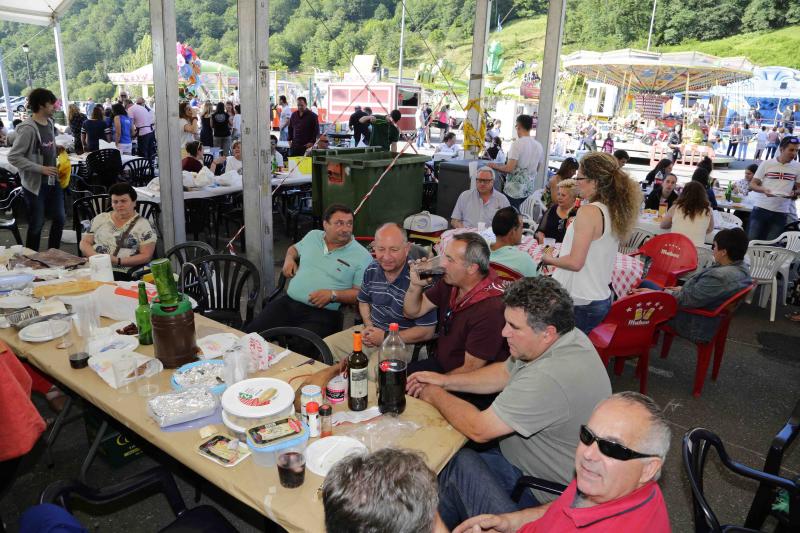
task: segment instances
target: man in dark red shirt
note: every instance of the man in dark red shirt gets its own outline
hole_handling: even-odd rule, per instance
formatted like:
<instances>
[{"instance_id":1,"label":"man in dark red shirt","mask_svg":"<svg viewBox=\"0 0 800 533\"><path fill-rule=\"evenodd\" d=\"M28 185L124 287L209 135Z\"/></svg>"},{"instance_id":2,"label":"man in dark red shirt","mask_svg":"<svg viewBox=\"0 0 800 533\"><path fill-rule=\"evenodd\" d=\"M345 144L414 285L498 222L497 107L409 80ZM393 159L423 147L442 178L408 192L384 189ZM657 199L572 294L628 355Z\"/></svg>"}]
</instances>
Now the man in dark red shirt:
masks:
<instances>
[{"instance_id":1,"label":"man in dark red shirt","mask_svg":"<svg viewBox=\"0 0 800 533\"><path fill-rule=\"evenodd\" d=\"M650 398L635 392L628 391L616 394L599 404L587 424L581 428L575 461L576 477L557 500L547 504L500 515L480 515L467 520L454 529L453 533L479 533L484 531L532 533L557 532L605 533L630 532L670 533L670 523L663 496L657 483L663 463L669 448L671 431L661 410Z\"/></svg>"},{"instance_id":2,"label":"man in dark red shirt","mask_svg":"<svg viewBox=\"0 0 800 533\"><path fill-rule=\"evenodd\" d=\"M508 347L501 333L505 323L503 314L502 287L497 281L496 275L489 267L489 248L484 239L476 233L463 233L454 236L445 251L443 263L444 277L432 287L422 292L428 281L420 279L415 269L411 269L410 277L411 283L405 295L403 311L408 318L418 318L435 309L439 317L439 333L435 357L409 364L408 374L423 370L445 373L460 373L475 370L489 363L505 360L508 356Z\"/></svg>"},{"instance_id":3,"label":"man in dark red shirt","mask_svg":"<svg viewBox=\"0 0 800 533\"><path fill-rule=\"evenodd\" d=\"M290 156L303 156L307 150L313 146L319 134L319 125L317 115L307 108L307 102L306 98L301 96L297 98L297 111L293 112L289 120L288 127L288 139L290 143Z\"/></svg>"}]
</instances>

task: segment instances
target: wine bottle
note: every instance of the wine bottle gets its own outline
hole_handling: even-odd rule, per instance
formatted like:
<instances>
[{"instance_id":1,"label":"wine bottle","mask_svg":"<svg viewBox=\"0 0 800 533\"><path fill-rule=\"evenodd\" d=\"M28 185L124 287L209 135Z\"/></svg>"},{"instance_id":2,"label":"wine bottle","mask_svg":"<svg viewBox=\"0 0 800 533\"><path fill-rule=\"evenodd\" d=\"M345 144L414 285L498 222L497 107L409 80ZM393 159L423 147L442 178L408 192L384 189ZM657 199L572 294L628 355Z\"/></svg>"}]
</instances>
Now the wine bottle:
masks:
<instances>
[{"instance_id":1,"label":"wine bottle","mask_svg":"<svg viewBox=\"0 0 800 533\"><path fill-rule=\"evenodd\" d=\"M354 332L353 337L353 351L348 358L348 406L351 411L361 411L366 409L368 402L368 358L362 351L362 338L360 332Z\"/></svg>"}]
</instances>

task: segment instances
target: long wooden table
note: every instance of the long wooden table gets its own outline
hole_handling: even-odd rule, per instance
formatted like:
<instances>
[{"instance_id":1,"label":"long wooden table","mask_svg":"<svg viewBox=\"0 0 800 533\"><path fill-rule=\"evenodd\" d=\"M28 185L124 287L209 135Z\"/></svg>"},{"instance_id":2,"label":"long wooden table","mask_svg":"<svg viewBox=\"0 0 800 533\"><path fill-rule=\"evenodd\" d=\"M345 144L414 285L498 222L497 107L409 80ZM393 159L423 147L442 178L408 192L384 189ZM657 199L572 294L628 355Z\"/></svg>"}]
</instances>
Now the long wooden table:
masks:
<instances>
[{"instance_id":1,"label":"long wooden table","mask_svg":"<svg viewBox=\"0 0 800 533\"><path fill-rule=\"evenodd\" d=\"M17 354L139 435L229 494L290 531L324 532L324 516L322 504L318 491L324 479L307 470L304 484L296 489L286 489L280 486L276 468L259 467L250 456L235 467L224 468L202 457L195 451L201 439L197 430L178 432L164 432L146 413L146 399L135 394L120 394L109 386L90 368L75 370L70 367L66 351L55 348L56 341L35 344L20 340L15 329L0 329L0 339L8 344ZM416 422L422 428L398 442L397 446L421 451L426 455L428 465L436 472L440 471L464 443L466 439L444 420L435 408L422 401L408 397L406 410L399 418ZM301 367L283 372L279 371L307 359L294 353L283 359L272 368L256 375L273 376L288 382L292 377L309 373L310 368L318 369L319 365ZM241 333L217 322L195 315L197 338L214 333L226 332ZM165 370L157 376L161 393L170 390L169 379L173 371ZM153 355L153 346L140 346L136 351L148 355ZM370 384L370 407L376 403L374 385ZM294 389L301 383L302 378L291 382ZM342 404L336 404L334 411L346 409ZM225 425L217 424L218 430L226 432ZM104 326L112 323L106 320Z\"/></svg>"}]
</instances>

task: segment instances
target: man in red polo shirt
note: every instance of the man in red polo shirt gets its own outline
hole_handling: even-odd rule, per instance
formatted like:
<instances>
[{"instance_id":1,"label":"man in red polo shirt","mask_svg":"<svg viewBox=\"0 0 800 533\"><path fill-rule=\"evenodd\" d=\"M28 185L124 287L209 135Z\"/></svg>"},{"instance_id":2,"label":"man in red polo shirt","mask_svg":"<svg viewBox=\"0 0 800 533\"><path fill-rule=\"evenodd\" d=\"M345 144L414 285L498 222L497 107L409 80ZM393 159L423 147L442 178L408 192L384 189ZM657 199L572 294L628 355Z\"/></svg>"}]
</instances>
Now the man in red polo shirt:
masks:
<instances>
[{"instance_id":1,"label":"man in red polo shirt","mask_svg":"<svg viewBox=\"0 0 800 533\"><path fill-rule=\"evenodd\" d=\"M649 397L629 391L616 394L599 404L587 424L581 428L575 461L576 476L559 498L551 503L501 515L480 515L467 520L458 526L452 533L510 532L529 533L558 532L605 533L628 532L669 533L670 527L666 506L657 482L670 442L670 429L660 409Z\"/></svg>"}]
</instances>

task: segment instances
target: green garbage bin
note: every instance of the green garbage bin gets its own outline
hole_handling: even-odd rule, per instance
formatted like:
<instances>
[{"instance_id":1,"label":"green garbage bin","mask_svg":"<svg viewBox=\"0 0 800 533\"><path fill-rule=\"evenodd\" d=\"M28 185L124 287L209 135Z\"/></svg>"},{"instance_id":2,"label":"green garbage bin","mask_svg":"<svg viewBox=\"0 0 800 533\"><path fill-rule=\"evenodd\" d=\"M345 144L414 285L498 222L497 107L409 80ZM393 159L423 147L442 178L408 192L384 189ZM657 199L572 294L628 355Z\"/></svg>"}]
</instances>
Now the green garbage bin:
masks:
<instances>
[{"instance_id":1,"label":"green garbage bin","mask_svg":"<svg viewBox=\"0 0 800 533\"><path fill-rule=\"evenodd\" d=\"M323 208L321 202L314 200L321 197L321 188L323 183L327 178L327 156L354 154L358 154L382 151L382 147L373 147L332 148L322 150L318 149L312 150L312 200L312 212L314 217L321 218L323 213Z\"/></svg>"},{"instance_id":2,"label":"green garbage bin","mask_svg":"<svg viewBox=\"0 0 800 533\"><path fill-rule=\"evenodd\" d=\"M373 235L376 228L384 222L393 222L402 223L407 216L420 212L423 194L424 164L431 159L426 155L402 154L365 203L355 218L354 235L359 236ZM395 156L392 152L381 151L358 154L342 154L326 157L327 162L326 175L321 181L319 195L313 198L313 202L323 208L334 203L341 203L355 209L360 201L370 190L391 163Z\"/></svg>"}]
</instances>

